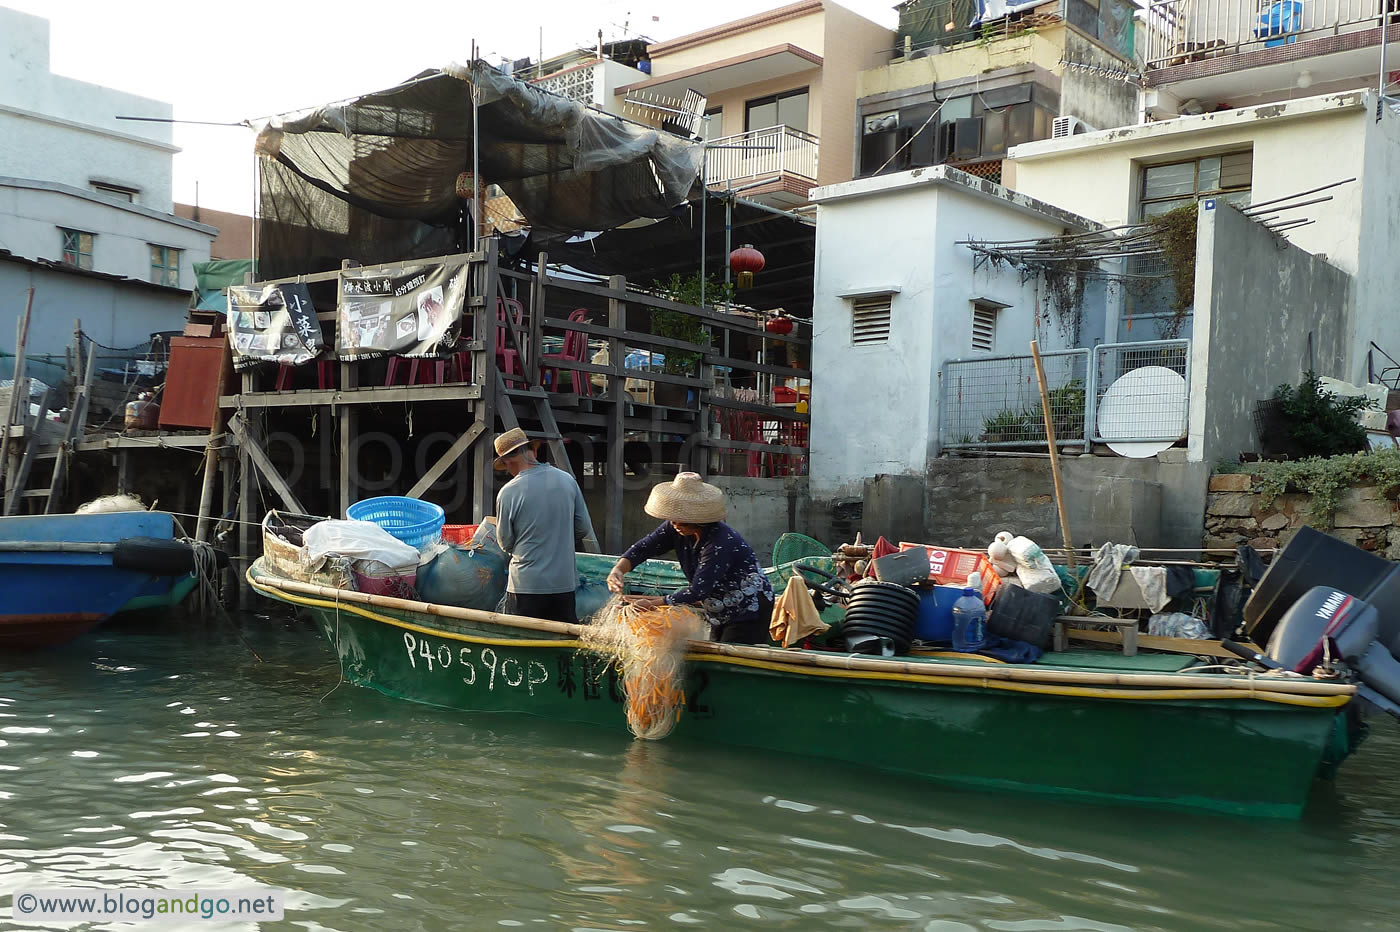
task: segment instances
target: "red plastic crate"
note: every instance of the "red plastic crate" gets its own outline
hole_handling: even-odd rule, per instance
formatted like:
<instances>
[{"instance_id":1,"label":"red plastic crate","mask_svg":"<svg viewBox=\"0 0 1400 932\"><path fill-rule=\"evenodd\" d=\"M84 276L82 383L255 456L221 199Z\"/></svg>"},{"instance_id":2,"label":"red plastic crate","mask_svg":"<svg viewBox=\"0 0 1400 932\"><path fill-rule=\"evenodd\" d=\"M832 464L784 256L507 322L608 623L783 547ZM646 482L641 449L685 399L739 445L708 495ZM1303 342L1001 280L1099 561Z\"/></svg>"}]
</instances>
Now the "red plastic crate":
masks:
<instances>
[{"instance_id":1,"label":"red plastic crate","mask_svg":"<svg viewBox=\"0 0 1400 932\"><path fill-rule=\"evenodd\" d=\"M469 544L480 525L445 525L442 530L442 540L446 543L457 545L464 545Z\"/></svg>"},{"instance_id":2,"label":"red plastic crate","mask_svg":"<svg viewBox=\"0 0 1400 932\"><path fill-rule=\"evenodd\" d=\"M930 565L930 579L937 585L963 585L972 571L981 574L983 601L990 605L1003 581L984 552L938 547L934 545L900 542L900 550L906 550L921 547L928 553Z\"/></svg>"}]
</instances>

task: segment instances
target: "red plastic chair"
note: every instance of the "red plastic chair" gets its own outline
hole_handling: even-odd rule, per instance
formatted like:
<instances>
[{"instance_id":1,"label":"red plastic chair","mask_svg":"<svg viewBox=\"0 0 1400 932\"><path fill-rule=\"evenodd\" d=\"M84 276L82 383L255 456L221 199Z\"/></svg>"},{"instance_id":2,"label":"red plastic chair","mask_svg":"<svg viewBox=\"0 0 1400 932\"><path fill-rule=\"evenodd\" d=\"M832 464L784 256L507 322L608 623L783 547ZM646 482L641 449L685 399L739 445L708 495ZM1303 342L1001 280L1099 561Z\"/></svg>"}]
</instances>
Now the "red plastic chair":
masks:
<instances>
[{"instance_id":1,"label":"red plastic chair","mask_svg":"<svg viewBox=\"0 0 1400 932\"><path fill-rule=\"evenodd\" d=\"M406 363L408 367L407 381L403 384L411 385L424 384L444 384L448 361L441 359L425 359L394 356L389 361L385 382L386 387L398 384L399 376Z\"/></svg>"},{"instance_id":2,"label":"red plastic chair","mask_svg":"<svg viewBox=\"0 0 1400 932\"><path fill-rule=\"evenodd\" d=\"M562 385L559 375L558 367L550 367L545 365L549 360L583 362L588 359L588 343L587 334L569 329L565 334L562 352L555 354L546 354L541 356L541 382L556 392L561 390ZM588 373L570 369L572 387L575 394L593 397L593 385ZM580 308L570 314L568 320L572 322L586 322L588 310Z\"/></svg>"},{"instance_id":3,"label":"red plastic chair","mask_svg":"<svg viewBox=\"0 0 1400 932\"><path fill-rule=\"evenodd\" d=\"M321 389L334 388L336 379L336 364L334 360L322 359L316 361L317 369L317 387ZM294 367L288 364L280 364L275 384L275 391L285 391L292 390L294 379Z\"/></svg>"}]
</instances>

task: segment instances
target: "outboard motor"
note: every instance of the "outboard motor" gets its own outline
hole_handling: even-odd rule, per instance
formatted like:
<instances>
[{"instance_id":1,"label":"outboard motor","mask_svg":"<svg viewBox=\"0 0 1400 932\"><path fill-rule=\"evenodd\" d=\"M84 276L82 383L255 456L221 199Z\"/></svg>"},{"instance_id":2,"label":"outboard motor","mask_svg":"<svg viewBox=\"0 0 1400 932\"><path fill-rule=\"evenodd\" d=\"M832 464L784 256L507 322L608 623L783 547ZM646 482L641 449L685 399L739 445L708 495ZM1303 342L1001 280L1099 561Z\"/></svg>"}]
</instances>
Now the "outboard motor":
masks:
<instances>
[{"instance_id":1,"label":"outboard motor","mask_svg":"<svg viewBox=\"0 0 1400 932\"><path fill-rule=\"evenodd\" d=\"M1280 619L1270 638L1265 656L1279 667L1306 675L1322 664L1344 662L1362 681L1357 694L1397 719L1400 715L1400 635L1388 644L1381 640L1383 627L1390 629L1375 606L1334 587L1321 586L1308 589Z\"/></svg>"}]
</instances>

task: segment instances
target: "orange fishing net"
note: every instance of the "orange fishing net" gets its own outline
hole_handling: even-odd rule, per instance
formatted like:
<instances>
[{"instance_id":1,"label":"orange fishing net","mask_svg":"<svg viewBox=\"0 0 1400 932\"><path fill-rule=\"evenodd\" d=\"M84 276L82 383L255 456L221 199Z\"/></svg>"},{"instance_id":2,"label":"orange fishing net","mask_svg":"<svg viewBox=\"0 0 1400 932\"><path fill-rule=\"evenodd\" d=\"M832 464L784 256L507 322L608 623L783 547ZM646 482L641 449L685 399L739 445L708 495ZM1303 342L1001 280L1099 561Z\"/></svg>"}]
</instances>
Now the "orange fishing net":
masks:
<instances>
[{"instance_id":1,"label":"orange fishing net","mask_svg":"<svg viewBox=\"0 0 1400 932\"><path fill-rule=\"evenodd\" d=\"M688 607L665 605L644 610L615 596L598 612L593 623L585 627L580 639L588 647L611 658L622 674L629 728L636 737L648 740L658 740L667 736L675 726L685 699L683 688L683 660L687 641L698 636L704 626L700 615Z\"/></svg>"}]
</instances>

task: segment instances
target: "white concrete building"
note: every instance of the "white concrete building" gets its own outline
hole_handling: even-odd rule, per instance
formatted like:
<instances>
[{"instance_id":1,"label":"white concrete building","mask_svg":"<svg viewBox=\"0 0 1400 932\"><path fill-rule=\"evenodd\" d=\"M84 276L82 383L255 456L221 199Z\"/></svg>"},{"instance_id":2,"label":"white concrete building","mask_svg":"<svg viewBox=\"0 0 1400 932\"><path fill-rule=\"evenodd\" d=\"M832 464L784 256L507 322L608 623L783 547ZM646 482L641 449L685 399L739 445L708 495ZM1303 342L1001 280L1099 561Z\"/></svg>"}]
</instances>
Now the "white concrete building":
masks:
<instances>
[{"instance_id":1,"label":"white concrete building","mask_svg":"<svg viewBox=\"0 0 1400 932\"><path fill-rule=\"evenodd\" d=\"M1400 237L1400 117L1389 107L1381 108L1378 123L1374 92L1353 91L1174 119L1022 145L1011 149L1016 191L1065 207L1110 227L1135 222L1192 200L1263 204L1337 182L1346 182L1316 195L1331 199L1287 211L1280 218L1308 218L1314 222L1286 232L1288 241L1353 275L1353 311L1345 337L1347 381L1365 381L1390 363L1371 350L1371 343L1400 360L1400 315L1394 314L1394 296L1400 292L1400 264L1392 260L1393 245Z\"/></svg>"},{"instance_id":2,"label":"white concrete building","mask_svg":"<svg viewBox=\"0 0 1400 932\"><path fill-rule=\"evenodd\" d=\"M1068 260L1085 273L1068 300L1060 261L1035 258L1073 247L1063 234L1103 232L1101 253L1117 256L1116 236L1093 221L943 165L829 186L818 190L809 491L815 504L859 497L893 528L905 514L923 513L922 527L955 526L990 538L1008 514L1029 522L1053 500L1045 475L990 491L970 478L1017 459L940 461L940 455L958 449L1044 454L1047 443L1039 384L1028 344L1035 338L1042 353L1055 435L1066 460L1066 493L1084 541L1131 540L1142 546L1190 546L1201 538L1207 479L1212 466L1253 448L1255 403L1311 366L1325 376L1345 371L1358 280L1340 267L1289 242L1221 197L1204 199L1195 222L1194 326L1169 339L1146 325L1130 340L1113 340L1136 280L1116 260ZM1111 190L1111 175L1099 171L1100 186Z\"/></svg>"},{"instance_id":3,"label":"white concrete building","mask_svg":"<svg viewBox=\"0 0 1400 932\"><path fill-rule=\"evenodd\" d=\"M812 353L813 386L809 483L813 497L821 499L860 494L864 480L881 473L920 475L938 453L942 391L940 373L945 361L976 356L1026 355L1034 338L1046 352L1064 348L1068 340L1056 325L1044 325L1036 280L1008 267L978 266L963 240L1035 239L1093 228L1085 219L944 165L825 186L812 192L818 207Z\"/></svg>"},{"instance_id":4,"label":"white concrete building","mask_svg":"<svg viewBox=\"0 0 1400 932\"><path fill-rule=\"evenodd\" d=\"M70 338L74 318L103 322L93 337L116 346L136 345L156 331L178 330L182 325L197 262L207 261L217 228L173 215L171 124L117 120L118 116L170 118L170 104L53 74L49 69L49 21L0 7L0 250L20 263L5 274L25 276L36 288L35 315L58 314L62 320L36 319L31 352L61 355ZM0 292L0 352L14 352L15 319L24 311L25 290ZM46 292L40 295L36 276L45 264L73 270L75 276L44 277ZM114 314L113 309L141 308ZM143 283L133 291L127 284Z\"/></svg>"}]
</instances>

